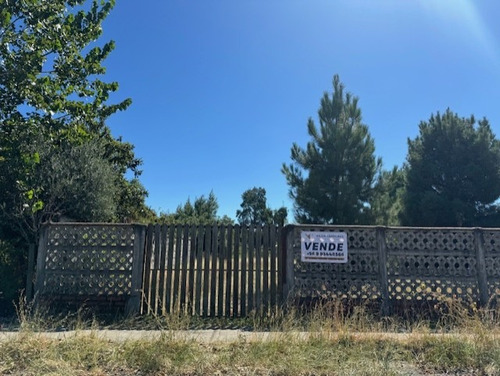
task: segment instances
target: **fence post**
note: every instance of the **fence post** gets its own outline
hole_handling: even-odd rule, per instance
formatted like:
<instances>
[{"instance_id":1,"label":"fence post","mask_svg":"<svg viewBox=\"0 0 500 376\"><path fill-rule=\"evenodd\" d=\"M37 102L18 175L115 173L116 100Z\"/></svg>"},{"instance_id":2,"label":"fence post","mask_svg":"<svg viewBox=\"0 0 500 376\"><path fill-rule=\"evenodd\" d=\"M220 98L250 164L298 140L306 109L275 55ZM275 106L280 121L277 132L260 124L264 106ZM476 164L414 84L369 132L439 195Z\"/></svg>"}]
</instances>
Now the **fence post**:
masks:
<instances>
[{"instance_id":1,"label":"fence post","mask_svg":"<svg viewBox=\"0 0 500 376\"><path fill-rule=\"evenodd\" d=\"M390 312L388 284L387 265L386 239L385 235L386 235L385 227L378 226L376 230L376 234L378 250L379 260L379 277L381 297L382 300L381 305L381 312L382 316L388 316Z\"/></svg>"},{"instance_id":2,"label":"fence post","mask_svg":"<svg viewBox=\"0 0 500 376\"><path fill-rule=\"evenodd\" d=\"M282 260L281 263L282 269L280 275L282 282L282 304L286 304L288 300L294 284L294 233L295 225L287 225L283 228L282 235L282 247L281 256Z\"/></svg>"},{"instance_id":3,"label":"fence post","mask_svg":"<svg viewBox=\"0 0 500 376\"><path fill-rule=\"evenodd\" d=\"M133 224L134 232L134 243L132 267L131 288L130 296L126 303L125 312L126 315L132 315L138 313L140 308L142 288L143 266L146 226L137 224Z\"/></svg>"},{"instance_id":4,"label":"fence post","mask_svg":"<svg viewBox=\"0 0 500 376\"><path fill-rule=\"evenodd\" d=\"M40 234L39 238L37 260L35 289L34 294L35 300L35 304L38 304L42 293L45 282L45 267L47 247L48 236L49 228L50 224L43 224L40 230Z\"/></svg>"},{"instance_id":5,"label":"fence post","mask_svg":"<svg viewBox=\"0 0 500 376\"><path fill-rule=\"evenodd\" d=\"M30 245L29 243L28 260L28 266L26 278L26 298L27 302L30 302L33 298L33 276L34 272L35 252L35 244L31 243Z\"/></svg>"},{"instance_id":6,"label":"fence post","mask_svg":"<svg viewBox=\"0 0 500 376\"><path fill-rule=\"evenodd\" d=\"M479 301L481 306L487 306L488 302L490 296L488 287L486 267L485 253L484 248L484 239L483 232L481 228L474 228L474 242L476 254L476 261L477 275L479 294Z\"/></svg>"}]
</instances>

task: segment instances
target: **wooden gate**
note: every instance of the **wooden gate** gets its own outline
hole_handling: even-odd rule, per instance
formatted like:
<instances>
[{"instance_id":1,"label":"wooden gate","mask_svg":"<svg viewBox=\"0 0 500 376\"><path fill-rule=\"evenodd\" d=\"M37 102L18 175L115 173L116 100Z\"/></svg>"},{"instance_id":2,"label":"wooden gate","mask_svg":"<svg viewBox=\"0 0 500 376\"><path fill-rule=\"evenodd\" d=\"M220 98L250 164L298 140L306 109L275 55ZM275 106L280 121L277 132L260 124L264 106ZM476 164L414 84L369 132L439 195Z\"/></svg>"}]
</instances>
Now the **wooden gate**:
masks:
<instances>
[{"instance_id":1,"label":"wooden gate","mask_svg":"<svg viewBox=\"0 0 500 376\"><path fill-rule=\"evenodd\" d=\"M250 311L269 312L282 300L282 282L280 270L283 263L281 248L281 228L276 226L236 226L149 225L147 231L147 237L144 260L142 313L163 314L177 312L205 316L226 316L231 317L246 316Z\"/></svg>"}]
</instances>

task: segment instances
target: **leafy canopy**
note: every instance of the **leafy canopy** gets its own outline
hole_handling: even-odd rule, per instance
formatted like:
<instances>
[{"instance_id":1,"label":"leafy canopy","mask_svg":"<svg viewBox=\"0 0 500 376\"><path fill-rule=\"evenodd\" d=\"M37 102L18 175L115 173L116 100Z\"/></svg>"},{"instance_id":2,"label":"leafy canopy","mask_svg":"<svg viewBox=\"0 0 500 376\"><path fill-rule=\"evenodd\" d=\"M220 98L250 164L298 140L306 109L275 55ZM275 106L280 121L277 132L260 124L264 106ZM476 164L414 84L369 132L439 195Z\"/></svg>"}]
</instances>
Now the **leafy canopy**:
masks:
<instances>
[{"instance_id":1,"label":"leafy canopy","mask_svg":"<svg viewBox=\"0 0 500 376\"><path fill-rule=\"evenodd\" d=\"M395 167L389 171L382 171L378 174L375 186L374 185L373 195L370 206L371 210L373 223L377 225L394 226L400 225L400 218L399 218L403 205L402 201L405 189L405 170Z\"/></svg>"},{"instance_id":2,"label":"leafy canopy","mask_svg":"<svg viewBox=\"0 0 500 376\"><path fill-rule=\"evenodd\" d=\"M189 198L183 205L179 205L174 213L168 214L162 213L157 220L159 223L168 224L177 224L182 225L186 224L193 225L204 225L217 224L228 225L234 223L228 216L218 217L217 213L219 205L216 197L212 190L207 198L203 195L195 199L193 204Z\"/></svg>"},{"instance_id":3,"label":"leafy canopy","mask_svg":"<svg viewBox=\"0 0 500 376\"><path fill-rule=\"evenodd\" d=\"M133 146L111 136L106 120L117 111L126 109L132 101L128 99L110 104L110 95L118 89L117 82L105 82L100 79L106 72L102 63L114 47L114 42L99 43L103 21L114 6L114 1L60 0L38 0L22 1L2 0L0 8L0 192L0 235L33 241L42 222L65 216L80 220L130 220L144 212L146 191L137 180L141 161L134 156ZM125 178L127 171L134 173L134 179Z\"/></svg>"},{"instance_id":4,"label":"leafy canopy","mask_svg":"<svg viewBox=\"0 0 500 376\"><path fill-rule=\"evenodd\" d=\"M500 143L493 133L487 119L483 119L476 124L474 117L460 117L449 109L443 114L431 115L430 120L421 122L419 126L419 135L413 140L408 139L407 180L402 219L404 225L433 226L474 226L489 222L489 216L494 215L498 216L498 208L495 202L500 196ZM500 225L497 220L496 225Z\"/></svg>"},{"instance_id":5,"label":"leafy canopy","mask_svg":"<svg viewBox=\"0 0 500 376\"><path fill-rule=\"evenodd\" d=\"M375 147L367 126L362 123L361 111L358 107L358 98L344 92L344 85L340 82L339 75L333 77L333 92L331 98L327 92L323 96L318 114L319 120L319 128L311 118L308 122L308 133L312 139L304 149L294 143L291 150L292 165L283 164L282 170L289 186L289 194L294 201L295 217L298 222L307 223L346 224L366 223L369 219L369 203L372 193L372 186L376 174L382 162L374 157Z\"/></svg>"},{"instance_id":6,"label":"leafy canopy","mask_svg":"<svg viewBox=\"0 0 500 376\"><path fill-rule=\"evenodd\" d=\"M251 224L256 225L263 225L270 224L283 225L286 221L288 213L287 209L284 207L274 210L267 206L266 190L261 187L254 187L254 188L246 190L242 195L241 209L237 209L236 216L240 224L249 225Z\"/></svg>"}]
</instances>

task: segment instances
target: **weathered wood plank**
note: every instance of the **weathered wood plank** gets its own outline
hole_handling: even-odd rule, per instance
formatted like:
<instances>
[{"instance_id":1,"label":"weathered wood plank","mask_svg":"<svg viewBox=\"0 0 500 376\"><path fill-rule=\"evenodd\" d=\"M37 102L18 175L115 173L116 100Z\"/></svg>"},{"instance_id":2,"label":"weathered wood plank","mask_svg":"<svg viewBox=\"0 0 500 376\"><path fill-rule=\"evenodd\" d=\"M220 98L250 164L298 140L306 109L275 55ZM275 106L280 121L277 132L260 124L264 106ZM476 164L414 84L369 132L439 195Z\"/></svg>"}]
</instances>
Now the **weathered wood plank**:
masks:
<instances>
[{"instance_id":1,"label":"weathered wood plank","mask_svg":"<svg viewBox=\"0 0 500 376\"><path fill-rule=\"evenodd\" d=\"M278 246L277 251L277 282L276 280L277 288L277 304L281 307L284 303L284 284L286 280L285 261L284 257L286 252L286 234L285 227L279 227L277 241Z\"/></svg>"},{"instance_id":2,"label":"weathered wood plank","mask_svg":"<svg viewBox=\"0 0 500 376\"><path fill-rule=\"evenodd\" d=\"M219 234L218 259L217 269L218 267L218 278L217 307L217 311L216 316L224 316L224 291L225 273L224 266L226 255L226 227L222 225L218 228Z\"/></svg>"},{"instance_id":3,"label":"weathered wood plank","mask_svg":"<svg viewBox=\"0 0 500 376\"><path fill-rule=\"evenodd\" d=\"M204 245L203 249L204 259L203 282L203 316L209 316L209 297L210 265L210 261L212 241L212 231L211 226L206 226L205 228Z\"/></svg>"},{"instance_id":4,"label":"weathered wood plank","mask_svg":"<svg viewBox=\"0 0 500 376\"><path fill-rule=\"evenodd\" d=\"M279 226L272 226L270 229L270 305L272 310L274 310L276 306L277 300L277 240L279 241L280 237L278 232Z\"/></svg>"},{"instance_id":5,"label":"weathered wood plank","mask_svg":"<svg viewBox=\"0 0 500 376\"><path fill-rule=\"evenodd\" d=\"M247 262L248 234L248 228L245 224L241 229L242 247L241 259L240 280L240 313L242 317L245 317L247 314L246 284L247 280L246 276Z\"/></svg>"},{"instance_id":6,"label":"weathered wood plank","mask_svg":"<svg viewBox=\"0 0 500 376\"><path fill-rule=\"evenodd\" d=\"M160 235L160 225L154 225L153 250L153 267L151 279L151 305L152 311L155 315L158 314L158 283L160 259L160 250L161 246Z\"/></svg>"},{"instance_id":7,"label":"weathered wood plank","mask_svg":"<svg viewBox=\"0 0 500 376\"><path fill-rule=\"evenodd\" d=\"M179 291L180 277L180 272L181 264L180 266L182 249L182 245L183 225L176 225L176 240L174 253L174 257L175 261L172 273L173 275L173 287L172 312L177 313L180 311Z\"/></svg>"},{"instance_id":8,"label":"weathered wood plank","mask_svg":"<svg viewBox=\"0 0 500 376\"><path fill-rule=\"evenodd\" d=\"M196 315L202 315L201 307L202 307L201 303L203 298L201 294L202 290L202 286L203 278L202 280L203 272L203 245L204 240L205 230L204 226L199 225L197 233L196 256L196 281L195 304L195 311Z\"/></svg>"},{"instance_id":9,"label":"weathered wood plank","mask_svg":"<svg viewBox=\"0 0 500 376\"><path fill-rule=\"evenodd\" d=\"M212 227L212 231L211 256L211 274L210 297L210 316L212 317L216 315L216 305L217 283L217 270L218 248L218 229L216 224Z\"/></svg>"},{"instance_id":10,"label":"weathered wood plank","mask_svg":"<svg viewBox=\"0 0 500 376\"><path fill-rule=\"evenodd\" d=\"M239 297L239 281L240 259L240 225L235 225L234 228L234 239L233 262L233 288L232 292L233 296L233 307L232 316L236 318L241 311L241 303Z\"/></svg>"},{"instance_id":11,"label":"weathered wood plank","mask_svg":"<svg viewBox=\"0 0 500 376\"><path fill-rule=\"evenodd\" d=\"M159 313L165 316L166 310L166 301L165 280L166 268L167 246L167 226L163 225L159 226L160 246L161 246L160 251L159 277L159 285L158 291L159 301Z\"/></svg>"},{"instance_id":12,"label":"weathered wood plank","mask_svg":"<svg viewBox=\"0 0 500 376\"><path fill-rule=\"evenodd\" d=\"M181 261L180 280L180 309L183 314L185 312L186 304L187 276L188 272L189 243L190 241L189 237L190 229L190 225L185 225L183 230L182 251Z\"/></svg>"},{"instance_id":13,"label":"weathered wood plank","mask_svg":"<svg viewBox=\"0 0 500 376\"><path fill-rule=\"evenodd\" d=\"M256 229L255 236L255 301L255 307L259 312L262 308L262 242L263 233L262 235L263 227L259 225Z\"/></svg>"},{"instance_id":14,"label":"weathered wood plank","mask_svg":"<svg viewBox=\"0 0 500 376\"><path fill-rule=\"evenodd\" d=\"M232 314L231 309L231 300L233 276L232 269L232 262L234 251L233 247L234 227L232 226L227 226L227 239L226 262L226 274L225 278L226 282L225 307L225 316L229 318Z\"/></svg>"},{"instance_id":15,"label":"weathered wood plank","mask_svg":"<svg viewBox=\"0 0 500 376\"><path fill-rule=\"evenodd\" d=\"M262 228L263 233L262 248L262 282L263 280L262 289L262 308L265 313L267 313L269 305L269 291L270 293L269 284L269 272L270 274L269 266L270 244L270 236L271 226L267 225Z\"/></svg>"},{"instance_id":16,"label":"weathered wood plank","mask_svg":"<svg viewBox=\"0 0 500 376\"><path fill-rule=\"evenodd\" d=\"M248 229L248 278L247 301L247 312L250 313L254 308L255 295L254 276L255 269L254 265L255 249L255 237L256 227L252 225Z\"/></svg>"},{"instance_id":17,"label":"weathered wood plank","mask_svg":"<svg viewBox=\"0 0 500 376\"><path fill-rule=\"evenodd\" d=\"M190 238L189 261L189 274L188 285L187 308L189 315L193 314L194 302L194 292L196 287L195 284L195 268L196 254L197 232L197 226L194 225L190 227Z\"/></svg>"},{"instance_id":18,"label":"weathered wood plank","mask_svg":"<svg viewBox=\"0 0 500 376\"><path fill-rule=\"evenodd\" d=\"M152 272L151 261L152 259L153 245L154 227L151 223L147 228L145 260L144 264L143 291L143 302L141 312L150 314L152 306L151 301L151 276Z\"/></svg>"},{"instance_id":19,"label":"weathered wood plank","mask_svg":"<svg viewBox=\"0 0 500 376\"><path fill-rule=\"evenodd\" d=\"M168 242L167 261L166 284L165 290L166 296L166 312L168 313L172 312L173 303L172 288L172 279L173 269L174 255L175 233L175 227L172 225L168 225Z\"/></svg>"}]
</instances>

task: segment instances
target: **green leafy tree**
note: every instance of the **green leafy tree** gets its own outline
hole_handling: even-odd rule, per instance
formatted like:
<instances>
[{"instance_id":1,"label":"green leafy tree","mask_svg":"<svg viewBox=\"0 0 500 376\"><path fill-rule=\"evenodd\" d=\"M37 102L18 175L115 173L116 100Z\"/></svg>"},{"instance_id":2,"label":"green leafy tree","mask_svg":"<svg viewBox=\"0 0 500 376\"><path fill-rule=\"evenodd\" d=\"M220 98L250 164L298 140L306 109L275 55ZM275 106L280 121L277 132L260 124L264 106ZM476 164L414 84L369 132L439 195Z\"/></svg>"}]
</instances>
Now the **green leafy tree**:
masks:
<instances>
[{"instance_id":1,"label":"green leafy tree","mask_svg":"<svg viewBox=\"0 0 500 376\"><path fill-rule=\"evenodd\" d=\"M288 213L288 209L285 207L280 207L280 208L273 210L273 222L275 225L284 226L287 222Z\"/></svg>"},{"instance_id":2,"label":"green leafy tree","mask_svg":"<svg viewBox=\"0 0 500 376\"><path fill-rule=\"evenodd\" d=\"M407 173L407 180L402 219L404 225L431 226L473 226L488 222L488 217L492 215L497 217L498 209L495 203L500 195L500 142L495 137L487 119L483 119L476 124L474 117L462 118L448 109L444 114L432 115L429 120L421 122L419 126L419 134L414 140L408 140Z\"/></svg>"},{"instance_id":3,"label":"green leafy tree","mask_svg":"<svg viewBox=\"0 0 500 376\"><path fill-rule=\"evenodd\" d=\"M81 220L133 220L147 209L144 203L146 192L137 179L141 162L133 153L133 146L113 137L105 124L108 117L117 111L126 109L130 103L129 99L109 105L109 96L119 88L116 82L106 83L99 78L106 72L102 62L114 48L114 42L97 43L102 31L102 23L114 5L114 1L60 0L33 0L29 1L2 1L0 9L0 191L0 231L12 238L19 236L28 242L36 241L37 230L44 221L55 220L62 215ZM125 177L126 171L132 171L135 177L130 180Z\"/></svg>"},{"instance_id":4,"label":"green leafy tree","mask_svg":"<svg viewBox=\"0 0 500 376\"><path fill-rule=\"evenodd\" d=\"M254 224L266 224L272 222L272 210L267 207L266 190L260 187L254 187L254 188L246 190L242 195L241 209L237 210L236 216L240 224L247 224L245 225Z\"/></svg>"},{"instance_id":5,"label":"green leafy tree","mask_svg":"<svg viewBox=\"0 0 500 376\"><path fill-rule=\"evenodd\" d=\"M374 188L372 201L371 202L371 211L373 223L378 225L395 226L400 225L400 216L402 209L402 202L405 186L405 180L404 169L399 169L398 167L394 167L391 171L383 171L379 174Z\"/></svg>"},{"instance_id":6,"label":"green leafy tree","mask_svg":"<svg viewBox=\"0 0 500 376\"><path fill-rule=\"evenodd\" d=\"M10 263L6 269L19 276L25 271L25 244L37 241L38 230L43 222L60 218L64 216L83 221L107 221L136 220L141 215L148 215L144 200L147 193L137 179L140 173L141 161L134 156L132 145L112 137L106 122L111 115L128 107L131 101L127 99L116 103L110 103L110 94L118 90L118 83L100 80L105 73L102 63L114 47L114 42L100 43L102 24L114 5L114 0L36 0L22 1L0 0L0 241L3 245L0 250L8 250L0 258ZM133 172L133 179L126 178L126 172Z\"/></svg>"},{"instance_id":7,"label":"green leafy tree","mask_svg":"<svg viewBox=\"0 0 500 376\"><path fill-rule=\"evenodd\" d=\"M362 123L361 111L358 107L358 98L344 92L344 85L340 82L339 75L333 77L333 93L331 97L325 92L318 113L319 121L319 128L311 118L308 122L308 132L312 139L304 149L294 143L291 150L291 158L293 163L289 165L283 164L282 170L288 183L290 196L294 201L295 219L302 223L349 224L367 223L369 219L369 202L371 198L374 179L382 162L374 157L375 147L367 126Z\"/></svg>"},{"instance_id":8,"label":"green leafy tree","mask_svg":"<svg viewBox=\"0 0 500 376\"><path fill-rule=\"evenodd\" d=\"M254 187L254 188L246 190L242 195L241 209L237 209L236 216L240 224L251 225L249 224L258 225L275 224L282 225L286 222L287 212L287 208L283 207L276 210L273 210L267 206L266 190L261 187Z\"/></svg>"},{"instance_id":9,"label":"green leafy tree","mask_svg":"<svg viewBox=\"0 0 500 376\"><path fill-rule=\"evenodd\" d=\"M159 223L170 224L205 225L219 223L219 224L228 225L234 223L228 216L218 217L217 213L219 206L217 199L214 193L212 192L206 197L202 195L194 200L193 204L189 198L183 205L179 205L174 213L168 214L162 213L157 220Z\"/></svg>"}]
</instances>

